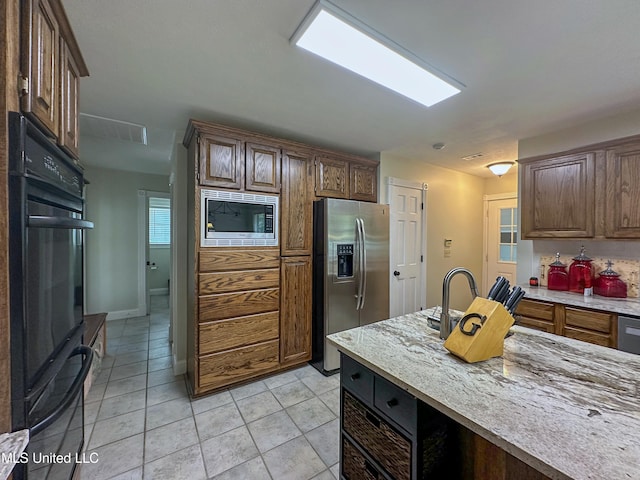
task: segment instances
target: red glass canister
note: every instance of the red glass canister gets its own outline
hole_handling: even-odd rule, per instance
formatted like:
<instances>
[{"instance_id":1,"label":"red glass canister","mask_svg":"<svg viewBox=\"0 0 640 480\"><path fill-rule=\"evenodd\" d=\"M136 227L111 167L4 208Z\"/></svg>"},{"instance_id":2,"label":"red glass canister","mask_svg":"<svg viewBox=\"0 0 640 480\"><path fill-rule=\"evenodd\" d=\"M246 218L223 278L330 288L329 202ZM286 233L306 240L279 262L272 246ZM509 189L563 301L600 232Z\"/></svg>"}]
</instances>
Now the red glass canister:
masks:
<instances>
[{"instance_id":1,"label":"red glass canister","mask_svg":"<svg viewBox=\"0 0 640 480\"><path fill-rule=\"evenodd\" d=\"M550 264L549 267L548 281L547 288L550 290L556 290L565 291L569 290L569 277L566 271L566 265L561 262L559 258L561 254L557 253L556 256L556 261Z\"/></svg>"},{"instance_id":2,"label":"red glass canister","mask_svg":"<svg viewBox=\"0 0 640 480\"><path fill-rule=\"evenodd\" d=\"M592 287L594 274L592 260L585 255L585 249L582 245L580 255L573 258L573 261L569 268L569 291L584 294L586 289L591 289Z\"/></svg>"},{"instance_id":3,"label":"red glass canister","mask_svg":"<svg viewBox=\"0 0 640 480\"><path fill-rule=\"evenodd\" d=\"M607 263L607 269L599 273L599 277L596 278L594 282L594 294L601 295L606 297L623 298L627 298L627 284L620 279L620 275L611 269L612 263L609 259Z\"/></svg>"}]
</instances>

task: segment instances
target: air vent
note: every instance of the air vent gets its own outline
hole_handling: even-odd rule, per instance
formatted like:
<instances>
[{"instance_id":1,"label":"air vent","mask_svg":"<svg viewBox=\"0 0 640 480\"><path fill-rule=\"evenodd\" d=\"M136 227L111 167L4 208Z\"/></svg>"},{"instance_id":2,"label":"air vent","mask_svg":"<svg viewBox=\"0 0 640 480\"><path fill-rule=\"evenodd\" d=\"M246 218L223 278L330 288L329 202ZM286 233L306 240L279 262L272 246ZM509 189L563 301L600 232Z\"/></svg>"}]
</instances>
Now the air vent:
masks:
<instances>
[{"instance_id":1,"label":"air vent","mask_svg":"<svg viewBox=\"0 0 640 480\"><path fill-rule=\"evenodd\" d=\"M478 152L461 158L464 159L462 160L469 161L474 160L480 158L484 156L484 154L480 152Z\"/></svg>"},{"instance_id":2,"label":"air vent","mask_svg":"<svg viewBox=\"0 0 640 480\"><path fill-rule=\"evenodd\" d=\"M143 145L147 145L147 131L145 126L128 122L103 117L80 113L80 127L82 134L98 138L131 142Z\"/></svg>"}]
</instances>

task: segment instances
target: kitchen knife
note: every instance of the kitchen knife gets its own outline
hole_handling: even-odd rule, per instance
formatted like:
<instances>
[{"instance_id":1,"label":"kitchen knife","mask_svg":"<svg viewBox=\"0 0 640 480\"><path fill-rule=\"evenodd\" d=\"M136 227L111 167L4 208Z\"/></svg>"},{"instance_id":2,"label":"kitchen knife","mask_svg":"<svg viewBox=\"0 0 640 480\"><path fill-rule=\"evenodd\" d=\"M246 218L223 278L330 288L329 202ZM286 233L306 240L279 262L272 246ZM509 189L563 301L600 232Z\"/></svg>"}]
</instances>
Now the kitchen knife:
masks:
<instances>
[{"instance_id":1,"label":"kitchen knife","mask_svg":"<svg viewBox=\"0 0 640 480\"><path fill-rule=\"evenodd\" d=\"M522 299L525 295L525 291L523 290L522 290L515 299L512 303L512 304L509 310L509 311L512 315L513 313L517 307L517 306Z\"/></svg>"},{"instance_id":2,"label":"kitchen knife","mask_svg":"<svg viewBox=\"0 0 640 480\"><path fill-rule=\"evenodd\" d=\"M508 297L510 285L508 280L505 278L503 283L499 291L496 295L494 299L496 301L500 303L504 303Z\"/></svg>"},{"instance_id":3,"label":"kitchen knife","mask_svg":"<svg viewBox=\"0 0 640 480\"><path fill-rule=\"evenodd\" d=\"M521 291L522 291L522 287L517 286L515 287L514 287L510 294L508 298L504 303L505 307L508 311L512 311L513 305Z\"/></svg>"},{"instance_id":4,"label":"kitchen knife","mask_svg":"<svg viewBox=\"0 0 640 480\"><path fill-rule=\"evenodd\" d=\"M506 278L502 276L497 276L496 281L489 291L487 298L490 300L494 300L500 289L503 285L506 280Z\"/></svg>"}]
</instances>

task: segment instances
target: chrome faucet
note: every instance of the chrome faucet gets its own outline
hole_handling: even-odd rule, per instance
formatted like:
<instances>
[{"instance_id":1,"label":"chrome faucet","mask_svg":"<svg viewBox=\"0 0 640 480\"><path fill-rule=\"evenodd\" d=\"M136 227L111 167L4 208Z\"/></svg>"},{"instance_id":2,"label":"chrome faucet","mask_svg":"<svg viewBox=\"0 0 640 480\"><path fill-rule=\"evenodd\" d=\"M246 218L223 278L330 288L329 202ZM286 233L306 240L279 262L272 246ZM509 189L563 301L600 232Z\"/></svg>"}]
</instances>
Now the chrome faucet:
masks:
<instances>
[{"instance_id":1,"label":"chrome faucet","mask_svg":"<svg viewBox=\"0 0 640 480\"><path fill-rule=\"evenodd\" d=\"M450 284L453 277L458 274L462 274L467 277L473 298L477 297L479 294L474 276L469 270L461 267L456 267L449 271L445 276L443 282L443 290L440 320L440 339L447 339L452 330L451 320L449 314L450 292Z\"/></svg>"}]
</instances>

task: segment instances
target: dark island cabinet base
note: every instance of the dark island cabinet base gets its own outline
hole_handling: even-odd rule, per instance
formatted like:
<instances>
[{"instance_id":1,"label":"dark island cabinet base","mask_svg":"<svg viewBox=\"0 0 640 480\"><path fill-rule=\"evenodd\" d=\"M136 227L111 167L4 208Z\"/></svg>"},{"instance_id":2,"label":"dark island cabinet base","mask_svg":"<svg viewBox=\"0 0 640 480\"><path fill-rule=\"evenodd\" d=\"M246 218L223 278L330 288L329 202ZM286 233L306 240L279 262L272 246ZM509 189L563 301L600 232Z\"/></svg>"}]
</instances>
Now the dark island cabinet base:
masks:
<instances>
[{"instance_id":1,"label":"dark island cabinet base","mask_svg":"<svg viewBox=\"0 0 640 480\"><path fill-rule=\"evenodd\" d=\"M344 480L456 480L506 480L513 479L542 480L548 477L429 406L406 391L342 353L341 360L340 477Z\"/></svg>"}]
</instances>

